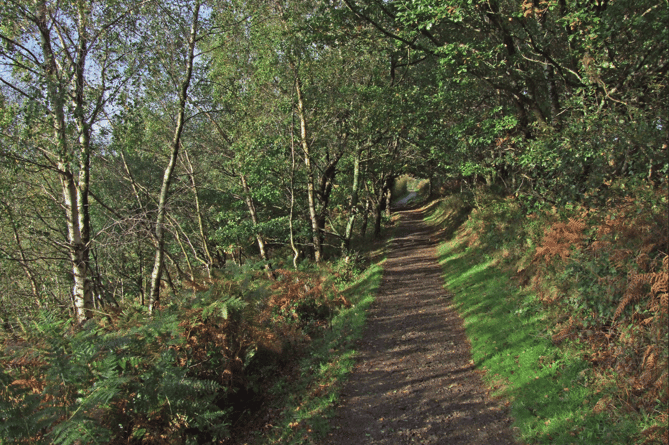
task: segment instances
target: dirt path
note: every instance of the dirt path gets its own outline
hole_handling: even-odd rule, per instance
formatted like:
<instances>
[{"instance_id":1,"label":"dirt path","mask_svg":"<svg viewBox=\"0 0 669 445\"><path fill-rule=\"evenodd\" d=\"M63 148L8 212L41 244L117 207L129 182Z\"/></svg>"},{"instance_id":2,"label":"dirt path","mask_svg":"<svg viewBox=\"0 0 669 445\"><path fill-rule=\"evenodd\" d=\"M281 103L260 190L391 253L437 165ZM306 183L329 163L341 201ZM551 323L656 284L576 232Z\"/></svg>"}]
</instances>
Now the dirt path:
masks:
<instances>
[{"instance_id":1,"label":"dirt path","mask_svg":"<svg viewBox=\"0 0 669 445\"><path fill-rule=\"evenodd\" d=\"M406 206L413 200L417 197L417 192L413 191L411 192L410 192L404 197L395 203L396 206Z\"/></svg>"},{"instance_id":2,"label":"dirt path","mask_svg":"<svg viewBox=\"0 0 669 445\"><path fill-rule=\"evenodd\" d=\"M359 361L343 391L331 434L323 443L327 445L374 444L514 444L509 427L510 420L502 402L490 398L471 362L470 345L465 335L462 319L450 308L450 299L444 288L439 266L436 260L435 242L430 239L432 229L422 222L422 214L418 211L403 211L398 232L391 246L377 300L370 311L367 329L359 346Z\"/></svg>"}]
</instances>

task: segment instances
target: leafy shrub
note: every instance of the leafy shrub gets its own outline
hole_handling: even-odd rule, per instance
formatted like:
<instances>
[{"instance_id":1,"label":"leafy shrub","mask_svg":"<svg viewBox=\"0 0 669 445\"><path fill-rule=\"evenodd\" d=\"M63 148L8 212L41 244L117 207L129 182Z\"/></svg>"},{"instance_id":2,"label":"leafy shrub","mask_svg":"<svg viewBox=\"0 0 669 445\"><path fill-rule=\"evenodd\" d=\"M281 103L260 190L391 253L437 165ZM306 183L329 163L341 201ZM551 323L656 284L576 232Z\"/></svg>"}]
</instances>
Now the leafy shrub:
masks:
<instances>
[{"instance_id":1,"label":"leafy shrub","mask_svg":"<svg viewBox=\"0 0 669 445\"><path fill-rule=\"evenodd\" d=\"M295 323L302 329L305 334L316 334L318 328L323 328L334 314L336 307L348 304L345 297L339 295L336 288L333 284L329 295L325 288L326 282L323 277L317 277L301 272L296 272L282 269L276 271L279 278L272 286L274 294L269 300L266 310L261 316L261 320L270 320L288 324Z\"/></svg>"},{"instance_id":2,"label":"leafy shrub","mask_svg":"<svg viewBox=\"0 0 669 445\"><path fill-rule=\"evenodd\" d=\"M175 311L165 311L139 325L124 320L123 314L114 322L91 320L80 330L73 330L67 322L53 320L46 315L27 333L25 341L17 347L6 348L12 355L2 357L13 381L7 388L7 399L14 402L4 408L1 415L6 421L3 437L31 442L44 441L57 444L84 443L114 443L138 441L150 442L171 438L164 443L184 443L187 431L195 431L213 438L225 437L225 422L220 420L227 414L214 403L222 386L215 381L189 371L194 362L179 352L186 346L186 338L179 334L179 318ZM36 357L29 366L22 364L20 356ZM18 410L28 415L22 418L15 416Z\"/></svg>"}]
</instances>

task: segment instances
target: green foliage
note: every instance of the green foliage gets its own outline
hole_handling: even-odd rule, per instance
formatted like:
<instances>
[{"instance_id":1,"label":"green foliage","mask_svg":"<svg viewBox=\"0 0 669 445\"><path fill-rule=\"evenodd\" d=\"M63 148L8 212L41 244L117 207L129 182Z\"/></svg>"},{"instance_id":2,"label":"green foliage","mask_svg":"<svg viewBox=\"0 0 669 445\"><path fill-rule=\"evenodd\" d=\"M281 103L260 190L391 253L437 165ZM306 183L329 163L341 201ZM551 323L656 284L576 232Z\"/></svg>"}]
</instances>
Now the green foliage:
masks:
<instances>
[{"instance_id":1,"label":"green foliage","mask_svg":"<svg viewBox=\"0 0 669 445\"><path fill-rule=\"evenodd\" d=\"M625 443L666 433L661 414L667 405L666 366L666 282L668 261L664 252L668 241L666 222L660 203L668 200L665 194L643 186L633 190L641 199L609 199L604 208L569 206L531 213L522 201L477 189L472 194L453 196L435 205L432 211L432 222L442 225L446 243L440 249L450 291L454 292L474 345L474 357L487 371L489 380L513 401L514 416L526 439L538 443L572 443L574 435L588 438L586 444L605 439ZM456 216L471 205L476 207L465 220ZM546 380L539 370L557 373ZM629 414L628 406L634 406L641 414Z\"/></svg>"},{"instance_id":2,"label":"green foliage","mask_svg":"<svg viewBox=\"0 0 669 445\"><path fill-rule=\"evenodd\" d=\"M358 274L354 274L350 282L341 284L342 296L351 303L351 307L342 307L332 318L329 329L311 343L309 353L300 356L298 365L297 378L288 380L282 379L275 382L269 391L275 396L274 404L280 413L273 427L267 431L257 433L254 444L308 444L326 437L329 427L328 418L334 415L335 409L343 383L355 364L355 343L362 335L365 324L366 312L374 299L374 295L381 281L382 267L378 264L374 264Z\"/></svg>"},{"instance_id":3,"label":"green foliage","mask_svg":"<svg viewBox=\"0 0 669 445\"><path fill-rule=\"evenodd\" d=\"M306 189L312 184L325 245L331 245L350 218L353 148L362 152L358 215L367 203L378 208L388 178L395 178L396 198L412 189L407 173L464 193L437 216L447 227L443 235L450 240L459 224L471 216L468 228L477 234L470 247L512 266L523 283L541 275L541 296L573 314L575 326L556 321L569 337L586 330L624 337L619 362L638 370L667 357L650 346L664 343L652 280L661 274L661 251L644 237L600 232L610 207L639 226L656 224L668 202L660 191L667 185L667 75L668 9L654 0L618 0L614 2L425 0L347 1L348 7L309 0L282 4L240 0L209 4L201 17L194 74L166 217L164 310L152 316L143 308L155 246L156 203L167 149L174 133L177 89L184 65L189 6L113 0L84 11L78 3L55 2L44 29L57 49L51 75L37 21L41 12L16 0L0 5L0 62L8 68L0 74L0 317L5 343L0 429L5 437L46 442L155 440L160 430L182 441L220 437L255 380L246 371L285 361L285 350L298 349L321 334L346 303L313 273L308 256L314 242ZM79 195L86 279L96 294L93 320L75 329L64 322L71 307L73 266L62 180L75 177ZM289 255L292 240L301 252L300 271L275 299L261 283L259 269ZM591 207L603 211L585 219L582 244L555 243L554 261L535 253L547 246L545 229L577 217ZM339 285L356 276L366 266L353 255L333 266ZM295 93L296 81L302 82L310 152L305 160ZM244 269L223 264L232 249L244 251ZM255 264L256 238L264 238L270 261ZM58 99L65 97L63 130L57 137ZM649 203L626 210L618 204L626 199ZM601 241L617 247L594 249Z\"/></svg>"},{"instance_id":4,"label":"green foliage","mask_svg":"<svg viewBox=\"0 0 669 445\"><path fill-rule=\"evenodd\" d=\"M111 324L107 320L90 321L79 330L72 331L69 322L55 319L45 313L39 321L29 328L24 344L12 351L6 349L3 360L11 363L21 356L29 356L37 366L16 368L2 374L5 380L35 381L41 390L33 394L15 383L7 388L11 392L2 407L1 417L9 421L3 424L6 438L43 438L50 443L106 443L122 440L150 440L166 434L172 440L189 435L207 436L212 440L226 437L230 408L221 409L218 404L226 390L211 374L223 373L228 360L214 349L208 350L209 362L196 363L183 328L187 326L194 310L201 314L202 323L220 323L245 307L238 297L223 297L210 291L199 295L190 307L173 307L157 313L150 319L132 307L117 316ZM191 370L195 364L201 367L197 372Z\"/></svg>"},{"instance_id":5,"label":"green foliage","mask_svg":"<svg viewBox=\"0 0 669 445\"><path fill-rule=\"evenodd\" d=\"M2 358L10 363L22 355L31 357L36 366L15 368L10 372L15 383L9 386L11 403L4 405L0 416L9 420L4 437L61 444L84 443L107 443L123 440L156 438L164 434L174 438L185 437L187 429L191 434L206 435L212 439L226 437L226 417L230 411L220 409L216 403L223 389L219 383L188 371L192 362L180 352L186 341L179 326L181 321L176 311L163 311L140 324L122 314L115 323L90 321L81 329L73 332L68 323L54 320L46 314L30 328L25 344ZM32 395L14 388L22 381L34 382ZM19 418L26 426L21 429L12 426Z\"/></svg>"},{"instance_id":6,"label":"green foliage","mask_svg":"<svg viewBox=\"0 0 669 445\"><path fill-rule=\"evenodd\" d=\"M597 443L607 437L614 442L622 443L629 439L633 424L630 419L610 427L603 416L592 413L594 392L584 378L591 375L588 364L577 352L560 350L551 341L547 334L546 315L536 297L509 284L510 277L497 266L498 260L492 258L492 251L478 244L475 237L487 234L478 228L441 245L438 251L449 291L453 292L456 308L464 318L468 337L472 342L474 363L485 372L484 378L497 394L510 400L515 424L524 443L573 443L576 435L584 439L583 443ZM481 218L493 225L506 222L506 218L500 215L494 220L490 214ZM585 440L584 431L594 432L593 436ZM485 251L491 251L486 260ZM450 225L450 218L445 218L446 223Z\"/></svg>"},{"instance_id":7,"label":"green foliage","mask_svg":"<svg viewBox=\"0 0 669 445\"><path fill-rule=\"evenodd\" d=\"M318 368L328 359L327 351L352 344L353 339L361 332L363 314L373 289L362 290L363 280L342 291L315 272L277 271L279 279L270 284L259 278L265 276L258 264L250 263L210 280L206 286L194 283L201 290L177 296L149 317L144 306L130 305L78 327L52 313L42 312L39 319L26 327L21 337L5 338L0 361L3 365L0 410L0 431L4 440L19 443L149 443L159 441L174 443L216 442L229 437L232 419L256 413L248 407L264 403L269 394L265 392L285 370L298 365L297 358L303 358ZM350 359L336 359L336 373L326 366L320 378L332 385L351 365ZM379 267L363 276L378 285ZM311 339L319 339L317 355L308 355ZM331 397L318 402L325 411L331 404Z\"/></svg>"}]
</instances>

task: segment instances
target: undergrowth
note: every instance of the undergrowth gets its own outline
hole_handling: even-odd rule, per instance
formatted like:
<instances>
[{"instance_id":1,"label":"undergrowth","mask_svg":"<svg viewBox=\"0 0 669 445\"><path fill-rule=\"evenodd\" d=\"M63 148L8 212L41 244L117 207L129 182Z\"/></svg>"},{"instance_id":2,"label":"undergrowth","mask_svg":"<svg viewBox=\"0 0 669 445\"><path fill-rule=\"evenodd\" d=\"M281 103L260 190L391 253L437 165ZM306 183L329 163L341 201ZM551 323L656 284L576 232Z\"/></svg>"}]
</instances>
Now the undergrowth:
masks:
<instances>
[{"instance_id":1,"label":"undergrowth","mask_svg":"<svg viewBox=\"0 0 669 445\"><path fill-rule=\"evenodd\" d=\"M377 262L357 276L354 281L343 286L341 296L351 303L334 316L328 329L323 336L313 341L311 345L311 352L300 359L294 374L278 381L269 390L274 396L272 408L277 414L273 423L255 431L254 444L304 444L315 443L326 435L329 430L329 419L333 414L342 384L353 368L356 341L361 337L365 322L367 311L373 300L381 280L382 268Z\"/></svg>"},{"instance_id":2,"label":"undergrowth","mask_svg":"<svg viewBox=\"0 0 669 445\"><path fill-rule=\"evenodd\" d=\"M432 208L432 221L442 227L443 244L439 253L448 285L466 321L477 364L486 370L489 383L498 389L499 394L512 400L513 413L522 441L532 443L667 443L668 376L667 312L668 236L666 213L667 197L665 193L650 189L638 189L636 199L613 198L600 207L569 206L530 213L516 198L497 196L479 189L474 196L459 195L449 198Z\"/></svg>"},{"instance_id":3,"label":"undergrowth","mask_svg":"<svg viewBox=\"0 0 669 445\"><path fill-rule=\"evenodd\" d=\"M44 311L37 321L1 339L0 408L0 443L109 444L168 444L229 443L258 425L261 432L269 427L256 424L258 413L272 414L271 419L287 418L286 411L298 414L279 435L286 438L286 430L297 434L302 427L312 429L320 411L304 404L322 393L328 401L337 395L329 388L350 366L351 344L360 331L365 309L380 278L380 266L374 266L362 274L350 267L341 274L331 270L294 271L276 270L276 281L269 281L264 273L251 266L193 284L193 291L182 292L150 316L142 305L106 310L105 316L89 321L81 327ZM281 386L289 387L296 381L308 392L290 392L297 397L287 405ZM313 402L325 409L327 402Z\"/></svg>"},{"instance_id":4,"label":"undergrowth","mask_svg":"<svg viewBox=\"0 0 669 445\"><path fill-rule=\"evenodd\" d=\"M284 375L273 383L268 392L272 395L268 415L264 415L262 419L272 419L269 423L263 420L257 428L251 428L253 435L244 437L241 443L259 445L282 444L314 444L325 438L330 429L329 420L334 414L340 392L354 365L356 343L362 336L368 310L373 301L381 282L385 252L397 226L390 225L390 233L382 240L360 243L358 254L339 260L326 271L333 280L339 296L348 303L335 314L324 334L311 342L309 352L299 356L292 373Z\"/></svg>"}]
</instances>

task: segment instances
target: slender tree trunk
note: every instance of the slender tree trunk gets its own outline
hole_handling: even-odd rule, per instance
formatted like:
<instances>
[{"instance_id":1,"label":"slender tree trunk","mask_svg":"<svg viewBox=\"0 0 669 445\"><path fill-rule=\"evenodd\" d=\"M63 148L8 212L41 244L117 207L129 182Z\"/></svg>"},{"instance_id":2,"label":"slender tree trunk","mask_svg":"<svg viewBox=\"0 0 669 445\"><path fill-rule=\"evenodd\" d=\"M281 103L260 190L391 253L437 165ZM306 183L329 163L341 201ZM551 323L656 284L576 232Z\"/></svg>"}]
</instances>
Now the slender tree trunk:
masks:
<instances>
[{"instance_id":1,"label":"slender tree trunk","mask_svg":"<svg viewBox=\"0 0 669 445\"><path fill-rule=\"evenodd\" d=\"M18 228L17 224L10 206L3 201L0 201L7 213L11 224L15 242L17 247L19 256L18 263L20 264L30 283L33 297L38 308L42 308L42 303L40 300L37 281L31 269L28 265L27 257L23 248L21 237Z\"/></svg>"},{"instance_id":2,"label":"slender tree trunk","mask_svg":"<svg viewBox=\"0 0 669 445\"><path fill-rule=\"evenodd\" d=\"M244 174L240 173L240 180L243 190L246 204L250 214L254 228L255 235L259 250L260 255L263 261L267 262L264 267L267 273L267 276L271 279L275 278L269 259L264 238L262 234L258 229L258 221L257 212L253 200L251 191Z\"/></svg>"},{"instance_id":3,"label":"slender tree trunk","mask_svg":"<svg viewBox=\"0 0 669 445\"><path fill-rule=\"evenodd\" d=\"M290 244L293 252L293 267L297 270L297 260L299 256L299 251L295 246L293 220L295 197L294 184L296 165L295 157L294 138L293 129L295 125L291 125L291 165L290 188L290 200L289 223Z\"/></svg>"},{"instance_id":4,"label":"slender tree trunk","mask_svg":"<svg viewBox=\"0 0 669 445\"><path fill-rule=\"evenodd\" d=\"M334 158L330 160L320 178L317 196L320 203L320 208L317 217L317 221L320 247L324 245L325 231L325 225L328 213L329 206L329 202L336 174L336 167L343 153L343 149L341 152L336 154Z\"/></svg>"},{"instance_id":5,"label":"slender tree trunk","mask_svg":"<svg viewBox=\"0 0 669 445\"><path fill-rule=\"evenodd\" d=\"M542 69L545 85L546 92L550 103L550 116L549 120L550 124L553 128L558 129L560 122L559 116L560 110L560 105L555 80L554 67L549 63L548 58L545 58ZM534 12L534 17L539 26L540 31L545 34L545 14L539 13L540 4L538 0L533 0ZM544 50L550 55L550 48L548 47Z\"/></svg>"},{"instance_id":6,"label":"slender tree trunk","mask_svg":"<svg viewBox=\"0 0 669 445\"><path fill-rule=\"evenodd\" d=\"M248 185L245 175L240 173L240 181L244 194L245 202L249 211L254 228L255 235L256 239L258 245L261 258L265 261L269 260L266 249L265 244L264 238L261 233L257 230L258 222L257 212L252 198L251 191Z\"/></svg>"},{"instance_id":7,"label":"slender tree trunk","mask_svg":"<svg viewBox=\"0 0 669 445\"><path fill-rule=\"evenodd\" d=\"M198 224L203 252L204 252L206 261L205 262L208 277L211 278L211 270L214 264L214 260L208 245L208 239L204 224L203 216L200 204L197 184L195 178L194 169L189 157L187 150L184 150L184 156L188 164L188 169L194 194L196 209Z\"/></svg>"},{"instance_id":8,"label":"slender tree trunk","mask_svg":"<svg viewBox=\"0 0 669 445\"><path fill-rule=\"evenodd\" d=\"M309 143L305 109L300 76L295 68L295 75L296 79L295 83L298 100L298 114L300 122L300 139L304 155L304 160L307 171L307 192L309 213L312 230L312 238L314 250L314 259L317 264L322 260L322 248L318 214L316 210L315 183L315 178L314 169L311 162L311 156Z\"/></svg>"},{"instance_id":9,"label":"slender tree trunk","mask_svg":"<svg viewBox=\"0 0 669 445\"><path fill-rule=\"evenodd\" d=\"M378 191L374 205L375 216L374 227L374 232L373 234L374 238L378 238L381 233L381 222L383 214L384 205L387 201L387 195L390 189L390 185L392 182L392 176L386 176L382 183L380 190Z\"/></svg>"},{"instance_id":10,"label":"slender tree trunk","mask_svg":"<svg viewBox=\"0 0 669 445\"><path fill-rule=\"evenodd\" d=\"M360 175L360 164L362 149L358 148L355 153L354 164L353 181L350 200L349 203L349 215L342 244L343 249L346 255L350 247L350 241L351 241L358 202Z\"/></svg>"},{"instance_id":11,"label":"slender tree trunk","mask_svg":"<svg viewBox=\"0 0 669 445\"><path fill-rule=\"evenodd\" d=\"M146 304L146 288L144 278L145 278L144 269L145 271L144 262L144 256L142 253L141 240L139 236L137 236L137 249L139 260L138 274L137 281L136 286L137 284L140 294L140 305L143 306Z\"/></svg>"},{"instance_id":12,"label":"slender tree trunk","mask_svg":"<svg viewBox=\"0 0 669 445\"><path fill-rule=\"evenodd\" d=\"M182 252L188 269L189 280L192 282L195 282L195 277L193 268L186 249L181 239L180 231L180 227L176 227L174 231L174 237Z\"/></svg>"},{"instance_id":13,"label":"slender tree trunk","mask_svg":"<svg viewBox=\"0 0 669 445\"><path fill-rule=\"evenodd\" d=\"M159 305L160 297L160 285L164 264L164 231L166 206L173 172L177 160L185 118L185 111L189 88L193 70L200 3L195 4L188 45L189 45L185 78L181 84L179 95L179 112L170 150L170 159L164 173L158 204L155 230L156 242L156 251L153 269L151 276L151 286L148 309L150 313Z\"/></svg>"},{"instance_id":14,"label":"slender tree trunk","mask_svg":"<svg viewBox=\"0 0 669 445\"><path fill-rule=\"evenodd\" d=\"M392 191L390 187L386 189L385 194L385 216L390 219L391 213Z\"/></svg>"},{"instance_id":15,"label":"slender tree trunk","mask_svg":"<svg viewBox=\"0 0 669 445\"><path fill-rule=\"evenodd\" d=\"M91 310L93 306L92 294L88 272L89 252L88 247L84 242L80 225L79 213L76 202L77 198L76 186L71 172L61 171L61 178L68 231L68 235L69 253L73 271L74 283L73 295L77 321L81 323L92 316Z\"/></svg>"},{"instance_id":16,"label":"slender tree trunk","mask_svg":"<svg viewBox=\"0 0 669 445\"><path fill-rule=\"evenodd\" d=\"M370 209L370 198L366 196L365 200L365 204L363 212L363 219L361 225L360 233L362 238L365 238L368 225Z\"/></svg>"},{"instance_id":17,"label":"slender tree trunk","mask_svg":"<svg viewBox=\"0 0 669 445\"><path fill-rule=\"evenodd\" d=\"M79 285L83 288L79 291L84 300L83 311L86 319L91 318L92 314L88 309L93 307L93 294L90 280L88 273L90 262L91 233L90 228L89 194L90 174L90 129L88 124L84 121L82 109L81 114L77 116L77 125L79 133L80 157L80 162L78 180L76 186L76 203L78 222L77 222L80 240L77 244L75 255L78 263L75 267L75 277L80 274ZM82 102L77 104L77 108L83 108L83 96L77 98ZM84 80L80 79L83 85Z\"/></svg>"},{"instance_id":18,"label":"slender tree trunk","mask_svg":"<svg viewBox=\"0 0 669 445\"><path fill-rule=\"evenodd\" d=\"M373 238L379 238L381 231L381 222L383 213L382 206L382 200L377 200L374 204L374 221Z\"/></svg>"},{"instance_id":19,"label":"slender tree trunk","mask_svg":"<svg viewBox=\"0 0 669 445\"><path fill-rule=\"evenodd\" d=\"M89 264L89 244L90 238L88 208L89 149L90 145L86 126L82 126L83 118L81 106L83 102L83 97L80 92L83 87L83 70L85 66L85 59L82 54L85 48L85 39L80 46L78 53L78 68L75 77L76 86L75 109L78 113L77 122L82 148L79 179L82 183L77 187L71 161L74 154L68 144L67 125L65 117L65 105L63 100L66 95L59 79L58 68L51 44L50 27L46 20L46 9L41 9L34 21L40 32L42 49L44 54L44 65L47 94L55 119L54 126L54 137L57 142L57 167L60 177L67 228L68 252L72 268L74 284L72 294L76 321L82 323L92 316L93 298L88 274Z\"/></svg>"}]
</instances>

